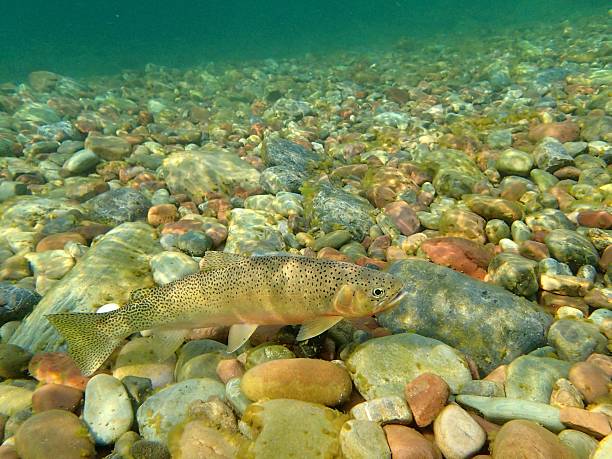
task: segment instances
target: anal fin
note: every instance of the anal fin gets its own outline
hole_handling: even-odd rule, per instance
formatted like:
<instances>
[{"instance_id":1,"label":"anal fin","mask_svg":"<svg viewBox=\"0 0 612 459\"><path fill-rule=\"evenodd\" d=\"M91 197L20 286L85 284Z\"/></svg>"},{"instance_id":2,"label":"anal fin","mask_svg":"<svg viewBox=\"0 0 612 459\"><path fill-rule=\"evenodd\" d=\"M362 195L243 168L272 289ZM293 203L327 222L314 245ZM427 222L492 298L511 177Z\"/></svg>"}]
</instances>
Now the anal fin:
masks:
<instances>
[{"instance_id":1,"label":"anal fin","mask_svg":"<svg viewBox=\"0 0 612 459\"><path fill-rule=\"evenodd\" d=\"M258 326L258 324L235 324L231 326L229 331L228 342L228 347L227 352L231 353L235 351L248 341L251 335L254 333Z\"/></svg>"},{"instance_id":2,"label":"anal fin","mask_svg":"<svg viewBox=\"0 0 612 459\"><path fill-rule=\"evenodd\" d=\"M344 318L341 316L321 316L305 323L302 325L296 338L297 341L302 341L316 336L326 331L342 320Z\"/></svg>"}]
</instances>

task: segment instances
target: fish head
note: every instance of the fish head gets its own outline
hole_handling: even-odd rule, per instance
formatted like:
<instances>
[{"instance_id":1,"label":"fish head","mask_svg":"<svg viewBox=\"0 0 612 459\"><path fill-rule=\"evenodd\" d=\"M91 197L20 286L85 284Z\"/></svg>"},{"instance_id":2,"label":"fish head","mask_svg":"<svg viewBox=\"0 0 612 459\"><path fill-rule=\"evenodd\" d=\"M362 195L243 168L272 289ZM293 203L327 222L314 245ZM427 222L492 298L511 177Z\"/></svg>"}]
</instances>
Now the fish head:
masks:
<instances>
[{"instance_id":1,"label":"fish head","mask_svg":"<svg viewBox=\"0 0 612 459\"><path fill-rule=\"evenodd\" d=\"M398 304L405 294L402 290L404 284L398 279L390 274L367 268L359 268L357 275L341 286L334 297L333 302L334 313L347 317L362 317L371 316L394 306Z\"/></svg>"}]
</instances>

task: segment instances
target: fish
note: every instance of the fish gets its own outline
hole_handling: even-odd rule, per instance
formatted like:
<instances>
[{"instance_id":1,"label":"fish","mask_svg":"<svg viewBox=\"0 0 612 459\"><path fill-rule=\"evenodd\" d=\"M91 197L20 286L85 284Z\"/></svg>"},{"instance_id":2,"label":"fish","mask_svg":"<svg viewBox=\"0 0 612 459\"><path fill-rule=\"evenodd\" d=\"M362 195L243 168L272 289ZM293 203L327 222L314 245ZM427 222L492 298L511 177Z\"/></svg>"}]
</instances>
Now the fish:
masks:
<instances>
[{"instance_id":1,"label":"fish","mask_svg":"<svg viewBox=\"0 0 612 459\"><path fill-rule=\"evenodd\" d=\"M160 360L171 355L182 343L188 329L216 326L231 326L228 339L228 352L233 352L246 342L259 325L302 324L296 340L305 340L323 333L344 318L355 318L371 316L396 305L404 297L403 283L391 274L349 263L287 254L249 257L222 252L208 251L202 260L200 272L161 286L136 290L132 292L125 306L112 311L99 313L66 313L50 314L46 317L67 343L69 353L84 375L90 376L103 364L124 339L136 332L150 330L158 334L156 354Z\"/></svg>"}]
</instances>

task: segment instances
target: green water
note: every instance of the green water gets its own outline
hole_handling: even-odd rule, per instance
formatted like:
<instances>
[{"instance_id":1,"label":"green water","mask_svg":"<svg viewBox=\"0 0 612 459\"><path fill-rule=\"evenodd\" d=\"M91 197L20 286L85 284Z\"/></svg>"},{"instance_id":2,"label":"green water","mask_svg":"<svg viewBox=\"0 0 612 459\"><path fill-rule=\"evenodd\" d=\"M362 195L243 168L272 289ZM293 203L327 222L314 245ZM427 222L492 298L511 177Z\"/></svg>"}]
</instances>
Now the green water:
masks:
<instances>
[{"instance_id":1,"label":"green water","mask_svg":"<svg viewBox=\"0 0 612 459\"><path fill-rule=\"evenodd\" d=\"M149 62L170 66L187 66L222 60L246 60L273 57L299 57L306 53L327 53L340 50L384 49L402 38L460 41L467 36L489 37L509 28L518 30L546 25L590 15L598 15L605 20L610 3L606 0L467 0L386 0L242 1L151 0L145 1L48 1L36 0L19 2L4 0L0 6L0 81L22 81L30 71L44 69L72 76L113 73L126 68L140 68Z\"/></svg>"}]
</instances>

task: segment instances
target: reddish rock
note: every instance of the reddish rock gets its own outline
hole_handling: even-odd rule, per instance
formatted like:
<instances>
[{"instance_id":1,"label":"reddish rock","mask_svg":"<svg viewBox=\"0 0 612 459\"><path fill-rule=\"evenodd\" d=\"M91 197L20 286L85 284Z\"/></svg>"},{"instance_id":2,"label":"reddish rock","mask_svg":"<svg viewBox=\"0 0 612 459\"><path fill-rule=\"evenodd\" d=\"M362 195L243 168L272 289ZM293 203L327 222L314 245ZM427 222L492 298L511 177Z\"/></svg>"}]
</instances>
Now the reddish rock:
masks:
<instances>
[{"instance_id":1,"label":"reddish rock","mask_svg":"<svg viewBox=\"0 0 612 459\"><path fill-rule=\"evenodd\" d=\"M402 425L388 424L383 427L392 455L392 459L442 459L442 455L437 447L420 433L414 429Z\"/></svg>"},{"instance_id":2,"label":"reddish rock","mask_svg":"<svg viewBox=\"0 0 612 459\"><path fill-rule=\"evenodd\" d=\"M591 403L595 402L598 398L608 395L608 385L609 379L605 372L591 363L585 362L578 362L571 367L569 373L569 380L578 390L587 402Z\"/></svg>"},{"instance_id":3,"label":"reddish rock","mask_svg":"<svg viewBox=\"0 0 612 459\"><path fill-rule=\"evenodd\" d=\"M369 267L372 268L376 268L381 270L385 270L387 266L387 262L368 257L360 257L354 262L359 266Z\"/></svg>"},{"instance_id":4,"label":"reddish rock","mask_svg":"<svg viewBox=\"0 0 612 459\"><path fill-rule=\"evenodd\" d=\"M34 413L36 413L52 409L60 409L70 411L74 411L79 405L83 397L83 391L72 387L58 384L47 384L38 388L33 392L32 399L32 408Z\"/></svg>"},{"instance_id":5,"label":"reddish rock","mask_svg":"<svg viewBox=\"0 0 612 459\"><path fill-rule=\"evenodd\" d=\"M392 188L385 186L375 186L369 190L366 195L370 202L377 208L383 208L390 203L394 202L396 197L396 192Z\"/></svg>"},{"instance_id":6,"label":"reddish rock","mask_svg":"<svg viewBox=\"0 0 612 459\"><path fill-rule=\"evenodd\" d=\"M383 235L375 238L369 246L368 251L369 256L378 259L384 259L387 250L390 246L391 242L391 238L387 235Z\"/></svg>"},{"instance_id":7,"label":"reddish rock","mask_svg":"<svg viewBox=\"0 0 612 459\"><path fill-rule=\"evenodd\" d=\"M608 378L612 378L612 358L611 356L595 353L590 355L586 361L587 362L597 367L601 370L606 374Z\"/></svg>"},{"instance_id":8,"label":"reddish rock","mask_svg":"<svg viewBox=\"0 0 612 459\"><path fill-rule=\"evenodd\" d=\"M549 188L548 192L554 196L557 200L560 210L564 210L570 207L570 206L576 199L572 196L564 189L558 186L554 186Z\"/></svg>"},{"instance_id":9,"label":"reddish rock","mask_svg":"<svg viewBox=\"0 0 612 459\"><path fill-rule=\"evenodd\" d=\"M161 234L172 234L181 235L186 233L189 231L202 231L202 223L198 221L194 220L180 220L180 221L172 223L165 224L161 231Z\"/></svg>"},{"instance_id":10,"label":"reddish rock","mask_svg":"<svg viewBox=\"0 0 612 459\"><path fill-rule=\"evenodd\" d=\"M583 409L572 407L564 407L560 409L560 421L568 427L577 430L584 432L596 438L600 439L611 433L612 431L608 418L605 414L601 413L588 411Z\"/></svg>"},{"instance_id":11,"label":"reddish rock","mask_svg":"<svg viewBox=\"0 0 612 459\"><path fill-rule=\"evenodd\" d=\"M199 210L196 204L192 201L187 201L182 203L181 202L180 209L188 211L188 213L199 215Z\"/></svg>"},{"instance_id":12,"label":"reddish rock","mask_svg":"<svg viewBox=\"0 0 612 459\"><path fill-rule=\"evenodd\" d=\"M317 258L329 259L330 260L346 262L350 262L350 258L346 255L342 253L338 250L331 247L325 247L317 252Z\"/></svg>"},{"instance_id":13,"label":"reddish rock","mask_svg":"<svg viewBox=\"0 0 612 459\"><path fill-rule=\"evenodd\" d=\"M602 271L606 271L609 265L612 264L612 245L608 245L601 256L599 261L598 264Z\"/></svg>"},{"instance_id":14,"label":"reddish rock","mask_svg":"<svg viewBox=\"0 0 612 459\"><path fill-rule=\"evenodd\" d=\"M243 375L245 371L244 367L242 363L236 359L229 359L225 360L221 360L218 364L216 370L217 374L221 380L224 384L231 379L239 377Z\"/></svg>"},{"instance_id":15,"label":"reddish rock","mask_svg":"<svg viewBox=\"0 0 612 459\"><path fill-rule=\"evenodd\" d=\"M495 459L515 459L519 458L548 459L574 459L575 455L569 448L562 443L556 435L538 424L534 422L525 420L513 420L506 423L497 434L491 448L492 456Z\"/></svg>"},{"instance_id":16,"label":"reddish rock","mask_svg":"<svg viewBox=\"0 0 612 459\"><path fill-rule=\"evenodd\" d=\"M57 352L43 352L34 355L29 364L28 368L31 375L40 382L65 385L80 390L84 390L89 378L83 376L73 360L68 354Z\"/></svg>"},{"instance_id":17,"label":"reddish rock","mask_svg":"<svg viewBox=\"0 0 612 459\"><path fill-rule=\"evenodd\" d=\"M98 236L106 233L112 229L112 226L92 222L78 227L74 231L79 234L83 236L87 241L91 241L93 239Z\"/></svg>"},{"instance_id":18,"label":"reddish rock","mask_svg":"<svg viewBox=\"0 0 612 459\"><path fill-rule=\"evenodd\" d=\"M178 217L177 208L172 204L159 204L161 205L156 205L149 208L147 218L148 223L153 226L157 226L161 225L175 222Z\"/></svg>"},{"instance_id":19,"label":"reddish rock","mask_svg":"<svg viewBox=\"0 0 612 459\"><path fill-rule=\"evenodd\" d=\"M559 169L552 174L560 180L570 179L568 180L578 180L582 171L578 168L573 166L566 166Z\"/></svg>"},{"instance_id":20,"label":"reddish rock","mask_svg":"<svg viewBox=\"0 0 612 459\"><path fill-rule=\"evenodd\" d=\"M405 388L405 397L412 411L416 424L420 427L425 427L432 423L438 414L444 407L450 394L450 390L448 384L439 376L432 373L423 373L408 383Z\"/></svg>"},{"instance_id":21,"label":"reddish rock","mask_svg":"<svg viewBox=\"0 0 612 459\"><path fill-rule=\"evenodd\" d=\"M604 210L586 210L580 212L577 217L578 223L583 226L596 228L607 229L612 229L612 213L608 212Z\"/></svg>"},{"instance_id":22,"label":"reddish rock","mask_svg":"<svg viewBox=\"0 0 612 459\"><path fill-rule=\"evenodd\" d=\"M528 139L535 143L546 137L553 137L557 139L562 143L574 141L578 139L580 130L577 124L571 121L566 121L562 122L547 123L531 126L529 130Z\"/></svg>"},{"instance_id":23,"label":"reddish rock","mask_svg":"<svg viewBox=\"0 0 612 459\"><path fill-rule=\"evenodd\" d=\"M426 240L421 244L420 248L429 258L434 263L451 268L455 270L466 274L482 281L487 273L487 269L493 255L482 245L476 242L466 239L457 237L440 237Z\"/></svg>"},{"instance_id":24,"label":"reddish rock","mask_svg":"<svg viewBox=\"0 0 612 459\"><path fill-rule=\"evenodd\" d=\"M49 250L59 250L64 249L65 243L73 241L83 245L87 245L87 241L83 235L76 232L67 232L63 233L58 233L50 235L45 237L39 241L36 247L36 252L41 252Z\"/></svg>"},{"instance_id":25,"label":"reddish rock","mask_svg":"<svg viewBox=\"0 0 612 459\"><path fill-rule=\"evenodd\" d=\"M526 258L537 261L550 257L550 255L547 246L543 243L529 240L521 243L519 247L519 254Z\"/></svg>"},{"instance_id":26,"label":"reddish rock","mask_svg":"<svg viewBox=\"0 0 612 459\"><path fill-rule=\"evenodd\" d=\"M386 205L384 209L386 214L390 217L393 222L398 228L403 235L408 236L417 233L420 227L420 222L414 210L404 201L396 201Z\"/></svg>"},{"instance_id":27,"label":"reddish rock","mask_svg":"<svg viewBox=\"0 0 612 459\"><path fill-rule=\"evenodd\" d=\"M493 439L497 433L501 428L501 426L489 421L475 413L468 411L468 413L480 426L486 433L489 440Z\"/></svg>"},{"instance_id":28,"label":"reddish rock","mask_svg":"<svg viewBox=\"0 0 612 459\"><path fill-rule=\"evenodd\" d=\"M507 375L507 365L501 365L492 371L483 379L489 381L497 382L505 386Z\"/></svg>"}]
</instances>

